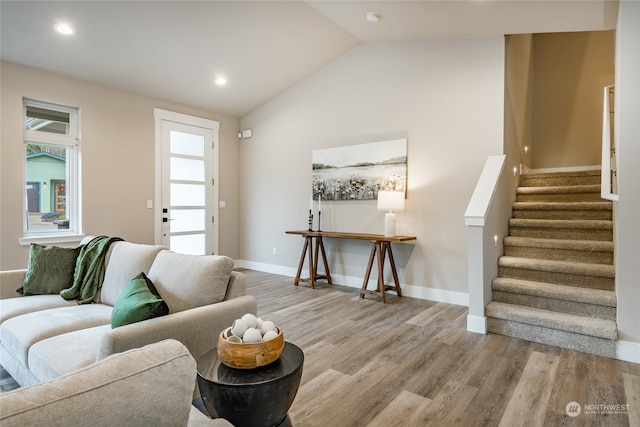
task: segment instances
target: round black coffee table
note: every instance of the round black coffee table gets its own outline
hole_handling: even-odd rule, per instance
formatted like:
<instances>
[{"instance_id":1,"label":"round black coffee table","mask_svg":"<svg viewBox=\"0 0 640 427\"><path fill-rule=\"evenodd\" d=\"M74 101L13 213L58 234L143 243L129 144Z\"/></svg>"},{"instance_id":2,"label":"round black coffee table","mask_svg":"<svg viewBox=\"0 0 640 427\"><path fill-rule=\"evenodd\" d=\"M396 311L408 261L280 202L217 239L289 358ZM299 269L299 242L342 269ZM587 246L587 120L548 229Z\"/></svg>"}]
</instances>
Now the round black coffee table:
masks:
<instances>
[{"instance_id":1,"label":"round black coffee table","mask_svg":"<svg viewBox=\"0 0 640 427\"><path fill-rule=\"evenodd\" d=\"M198 382L204 405L210 416L214 418L224 418L237 427L247 426L256 427L289 426L291 423L287 414L298 390L302 374L304 355L301 349L293 344L286 342L283 352L278 360L266 366L247 370L230 368L220 362L216 349L207 352L197 362Z\"/></svg>"}]
</instances>

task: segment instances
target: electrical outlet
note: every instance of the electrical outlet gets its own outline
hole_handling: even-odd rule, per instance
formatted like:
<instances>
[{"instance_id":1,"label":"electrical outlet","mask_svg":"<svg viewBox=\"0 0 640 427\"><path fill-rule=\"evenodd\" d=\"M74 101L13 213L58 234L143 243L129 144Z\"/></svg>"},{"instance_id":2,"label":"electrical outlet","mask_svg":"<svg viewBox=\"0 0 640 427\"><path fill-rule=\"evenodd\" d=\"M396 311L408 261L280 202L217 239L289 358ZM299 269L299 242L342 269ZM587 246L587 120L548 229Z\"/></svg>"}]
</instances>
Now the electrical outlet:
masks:
<instances>
[{"instance_id":1,"label":"electrical outlet","mask_svg":"<svg viewBox=\"0 0 640 427\"><path fill-rule=\"evenodd\" d=\"M152 209L153 207L153 201L151 200L147 200L147 209Z\"/></svg>"},{"instance_id":2,"label":"electrical outlet","mask_svg":"<svg viewBox=\"0 0 640 427\"><path fill-rule=\"evenodd\" d=\"M273 255L277 255L277 248L275 247L274 246L272 251Z\"/></svg>"}]
</instances>

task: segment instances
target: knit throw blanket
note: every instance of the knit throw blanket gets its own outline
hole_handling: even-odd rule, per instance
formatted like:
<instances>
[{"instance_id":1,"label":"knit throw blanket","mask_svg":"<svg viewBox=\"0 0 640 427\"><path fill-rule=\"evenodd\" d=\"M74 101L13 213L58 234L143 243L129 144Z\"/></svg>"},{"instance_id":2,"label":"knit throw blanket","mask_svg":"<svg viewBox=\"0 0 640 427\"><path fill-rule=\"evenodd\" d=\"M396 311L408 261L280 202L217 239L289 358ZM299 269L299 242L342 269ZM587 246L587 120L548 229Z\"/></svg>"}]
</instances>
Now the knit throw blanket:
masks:
<instances>
[{"instance_id":1,"label":"knit throw blanket","mask_svg":"<svg viewBox=\"0 0 640 427\"><path fill-rule=\"evenodd\" d=\"M59 294L66 300L76 299L79 304L84 304L91 303L102 286L106 268L106 255L111 244L117 241L121 241L124 239L117 237L97 236L81 248L80 252L76 261L73 284L70 288L62 290Z\"/></svg>"}]
</instances>

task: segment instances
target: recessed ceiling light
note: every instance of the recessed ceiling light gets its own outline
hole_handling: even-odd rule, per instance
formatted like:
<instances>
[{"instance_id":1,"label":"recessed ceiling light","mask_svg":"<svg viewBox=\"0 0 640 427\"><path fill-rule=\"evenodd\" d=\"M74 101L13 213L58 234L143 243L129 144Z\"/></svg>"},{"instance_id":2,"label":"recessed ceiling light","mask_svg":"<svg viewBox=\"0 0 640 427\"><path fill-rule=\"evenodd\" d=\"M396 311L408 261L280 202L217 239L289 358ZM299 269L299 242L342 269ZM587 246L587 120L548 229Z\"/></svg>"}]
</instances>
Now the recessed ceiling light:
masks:
<instances>
[{"instance_id":1,"label":"recessed ceiling light","mask_svg":"<svg viewBox=\"0 0 640 427\"><path fill-rule=\"evenodd\" d=\"M226 79L222 77L218 77L217 79L216 77L215 83L218 85L225 85L227 84L227 80Z\"/></svg>"},{"instance_id":2,"label":"recessed ceiling light","mask_svg":"<svg viewBox=\"0 0 640 427\"><path fill-rule=\"evenodd\" d=\"M370 22L377 22L380 20L381 16L381 15L375 12L367 12L366 15L366 19Z\"/></svg>"},{"instance_id":3,"label":"recessed ceiling light","mask_svg":"<svg viewBox=\"0 0 640 427\"><path fill-rule=\"evenodd\" d=\"M55 31L61 34L66 35L70 35L74 34L74 30L70 25L63 23L59 23L54 26Z\"/></svg>"}]
</instances>

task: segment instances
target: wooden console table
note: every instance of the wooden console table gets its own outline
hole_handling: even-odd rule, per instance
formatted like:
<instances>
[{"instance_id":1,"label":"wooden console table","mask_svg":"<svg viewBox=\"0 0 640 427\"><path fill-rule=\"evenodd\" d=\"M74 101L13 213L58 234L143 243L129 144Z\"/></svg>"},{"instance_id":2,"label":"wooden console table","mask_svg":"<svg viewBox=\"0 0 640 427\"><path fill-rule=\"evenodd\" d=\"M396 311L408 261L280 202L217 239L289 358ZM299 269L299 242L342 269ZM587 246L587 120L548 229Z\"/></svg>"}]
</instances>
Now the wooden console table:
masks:
<instances>
[{"instance_id":1,"label":"wooden console table","mask_svg":"<svg viewBox=\"0 0 640 427\"><path fill-rule=\"evenodd\" d=\"M392 251L391 243L398 243L415 240L416 236L401 236L387 237L383 235L324 231L312 231L302 230L300 231L286 231L287 234L301 235L305 240L294 284L296 287L299 282L308 282L313 289L317 280L326 278L328 285L332 283L323 242L323 237L361 240L371 241L372 247L363 283L359 297L364 298L365 294L371 294L379 297L385 303L385 290L394 290L398 296L402 295ZM377 260L378 277L376 289L368 290L367 286L376 256ZM394 286L384 285L384 262L387 255L394 281ZM308 252L310 278L306 279L300 278L307 253ZM322 256L324 275L318 275L317 269L319 255ZM315 246L313 240L315 238Z\"/></svg>"}]
</instances>

